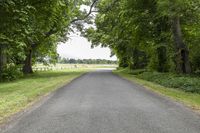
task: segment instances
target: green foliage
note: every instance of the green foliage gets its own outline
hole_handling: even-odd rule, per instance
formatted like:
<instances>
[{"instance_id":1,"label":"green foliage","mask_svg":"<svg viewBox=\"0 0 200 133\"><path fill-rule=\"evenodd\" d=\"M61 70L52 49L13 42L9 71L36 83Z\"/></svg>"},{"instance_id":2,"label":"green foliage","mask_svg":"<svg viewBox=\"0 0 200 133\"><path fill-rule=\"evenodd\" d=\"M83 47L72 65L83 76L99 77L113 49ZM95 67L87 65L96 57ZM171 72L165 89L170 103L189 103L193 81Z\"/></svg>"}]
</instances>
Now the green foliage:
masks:
<instances>
[{"instance_id":1,"label":"green foliage","mask_svg":"<svg viewBox=\"0 0 200 133\"><path fill-rule=\"evenodd\" d=\"M199 8L200 2L197 0L194 1L190 0L125 0L117 0L115 1L100 1L97 6L98 11L99 11L96 17L95 22L96 27L91 27L86 30L85 35L88 39L95 46L100 45L109 47L112 51L118 58L120 67L128 67L132 69L144 68L148 67L153 70L161 72L166 72L170 71L172 72L179 71L175 68L182 66L180 69L184 69L184 64L186 67L186 60L193 66L193 71L199 70L199 65L197 59L199 54L197 50L199 47L199 32L200 12ZM175 17L180 18L180 25L175 28L180 28L180 36L176 36L176 33L172 29L173 25L173 21ZM181 50L185 48L186 52L189 46L189 53L191 57L187 58L183 56L178 60L177 57ZM177 44L176 40L180 40L178 43L182 42L181 44ZM188 69L191 65L187 64Z\"/></svg>"},{"instance_id":2,"label":"green foliage","mask_svg":"<svg viewBox=\"0 0 200 133\"><path fill-rule=\"evenodd\" d=\"M125 71L129 74L134 75L138 75L143 73L146 72L146 69L140 69L132 70L128 69Z\"/></svg>"},{"instance_id":3,"label":"green foliage","mask_svg":"<svg viewBox=\"0 0 200 133\"><path fill-rule=\"evenodd\" d=\"M5 47L6 51L4 55L0 55L0 57L7 61L6 64L13 64L23 66L23 73L31 73L32 71L31 69L33 64L39 59L44 61L48 58L50 63L54 62L55 63L58 56L56 51L58 42L65 41L68 39L69 32L71 32L74 27L78 27L82 28L82 24L79 20L85 19L87 12L80 9L82 5L90 5L94 1L86 0L81 0L77 1L73 0L47 0L49 1L41 0L8 0L0 0L0 12L1 16L0 23L0 45L3 45ZM4 63L0 63L2 69Z\"/></svg>"},{"instance_id":4,"label":"green foliage","mask_svg":"<svg viewBox=\"0 0 200 133\"><path fill-rule=\"evenodd\" d=\"M0 45L4 46L5 53L0 57L5 58L6 64L22 65L24 73L32 73L31 66L38 60L45 63L55 63L58 57L56 49L59 42L63 42L67 40L70 32L73 32L75 28L82 33L82 35L92 42L92 47L100 45L103 47L108 47L112 50L112 55L117 55L119 67L128 67L131 69L141 69L148 68L160 72L171 72L190 73L190 64L191 64L193 72L198 72L200 69L199 57L200 39L199 40L200 32L200 1L198 0L77 0L41 0L0 0L0 12L1 16L0 23ZM92 7L88 15L88 11L82 9L83 5L89 5ZM95 11L95 15L91 15L89 14ZM88 23L87 27L84 27L84 23ZM95 20L92 20L93 16L95 16ZM93 26L89 25L94 22ZM1 65L5 63L0 63Z\"/></svg>"},{"instance_id":5,"label":"green foliage","mask_svg":"<svg viewBox=\"0 0 200 133\"><path fill-rule=\"evenodd\" d=\"M131 75L134 75L134 77L148 81L153 82L157 84L161 85L165 87L172 88L185 91L185 92L196 93L200 94L200 79L198 76L184 75L177 74L171 73L161 73L154 71L150 71L146 69L131 70L129 69L121 69L117 70L119 73L123 73Z\"/></svg>"},{"instance_id":6,"label":"green foliage","mask_svg":"<svg viewBox=\"0 0 200 133\"><path fill-rule=\"evenodd\" d=\"M200 93L200 78L198 77L194 77L190 76L180 75L170 73L166 73L150 72L145 72L135 76L138 78L139 78L156 83L166 87L179 89L183 90L187 92L198 93Z\"/></svg>"},{"instance_id":7,"label":"green foliage","mask_svg":"<svg viewBox=\"0 0 200 133\"><path fill-rule=\"evenodd\" d=\"M0 81L11 81L19 78L23 76L22 72L19 70L19 67L11 65L6 67L2 70L4 70L0 75Z\"/></svg>"}]
</instances>

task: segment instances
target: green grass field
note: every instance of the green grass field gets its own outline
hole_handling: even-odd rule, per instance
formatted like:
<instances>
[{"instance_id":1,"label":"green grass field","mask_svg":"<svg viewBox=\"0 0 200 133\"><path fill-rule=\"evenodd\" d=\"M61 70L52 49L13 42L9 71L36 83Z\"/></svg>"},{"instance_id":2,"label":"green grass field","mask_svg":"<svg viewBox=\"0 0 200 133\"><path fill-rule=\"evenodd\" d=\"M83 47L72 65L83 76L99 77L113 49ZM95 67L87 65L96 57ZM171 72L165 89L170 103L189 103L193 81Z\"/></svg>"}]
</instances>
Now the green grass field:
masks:
<instances>
[{"instance_id":1,"label":"green grass field","mask_svg":"<svg viewBox=\"0 0 200 133\"><path fill-rule=\"evenodd\" d=\"M2 123L6 121L8 117L26 108L31 105L43 96L44 96L68 83L75 78L78 77L84 73L90 70L82 69L66 69L64 70L51 71L43 72L39 72L35 73L32 75L26 76L20 79L10 82L8 82L0 83L0 123Z\"/></svg>"},{"instance_id":2,"label":"green grass field","mask_svg":"<svg viewBox=\"0 0 200 133\"><path fill-rule=\"evenodd\" d=\"M190 107L196 111L200 112L200 94L196 93L192 93L187 91L188 90L183 89L182 90L183 86L187 86L188 81L190 84L190 88L195 87L196 87L196 82L189 82L193 77L185 77L185 80L180 80L183 82L185 82L185 84L180 84L180 88L179 89L177 85L176 88L172 88L164 86L165 85L164 82L167 82L169 83L169 81L167 80L165 81L166 77L166 75L162 75L164 77L161 77L161 74L159 77L154 77L156 76L149 78L152 80L148 81L147 80L147 75L140 70L138 70L134 72L130 72L129 70L126 69L122 70L117 70L113 72L118 75L133 82L141 85L148 89L149 89L157 93L168 97L184 104ZM179 77L175 78L175 77L171 80L175 80L173 81L176 82L176 80L180 81ZM154 74L149 72L148 75L148 77L152 76ZM162 80L162 83L161 81L157 82L153 82L153 81ZM142 76L144 76L143 78L142 80ZM172 86L174 85L170 85Z\"/></svg>"},{"instance_id":3,"label":"green grass field","mask_svg":"<svg viewBox=\"0 0 200 133\"><path fill-rule=\"evenodd\" d=\"M42 70L47 69L54 70L69 69L79 69L81 68L86 69L90 69L105 68L115 68L118 66L115 64L107 64L109 65L105 64L61 64L49 65L45 66L42 64L35 64L33 67L33 69L37 71L38 70Z\"/></svg>"}]
</instances>

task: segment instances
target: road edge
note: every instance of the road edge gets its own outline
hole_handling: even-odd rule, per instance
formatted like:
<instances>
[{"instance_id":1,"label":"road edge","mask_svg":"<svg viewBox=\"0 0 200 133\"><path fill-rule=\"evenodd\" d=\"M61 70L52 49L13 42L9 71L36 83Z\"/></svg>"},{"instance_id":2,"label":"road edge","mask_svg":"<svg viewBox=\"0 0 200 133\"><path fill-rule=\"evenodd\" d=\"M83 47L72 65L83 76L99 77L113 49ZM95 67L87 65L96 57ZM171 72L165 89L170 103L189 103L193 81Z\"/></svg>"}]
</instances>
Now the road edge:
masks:
<instances>
[{"instance_id":1,"label":"road edge","mask_svg":"<svg viewBox=\"0 0 200 133\"><path fill-rule=\"evenodd\" d=\"M63 86L59 87L52 91L44 95L39 97L27 105L28 106L24 108L26 109L22 109L21 111L17 112L16 113L12 115L7 118L6 118L5 122L1 123L0 126L0 132L4 133L5 132L9 129L13 127L21 118L29 114L33 111L40 107L41 106L46 102L52 97L53 97L56 92L61 89L65 88L65 87L70 85L73 82L81 78L91 72L85 72L83 73L79 76L76 77L65 84Z\"/></svg>"},{"instance_id":2,"label":"road edge","mask_svg":"<svg viewBox=\"0 0 200 133\"><path fill-rule=\"evenodd\" d=\"M157 86L164 87L162 86L157 84L144 80L136 78L136 77L132 78L132 79L130 79L127 77L119 73L115 72L112 71L113 74L131 83L133 83L139 86L140 87L142 87L148 91L150 91L150 92L155 94L160 97L162 97L168 100L170 100L179 104L180 104L193 112L200 116L200 107L196 107L179 99L177 99L173 97L162 93L158 91L157 91L150 86L146 84L145 85L138 81L137 81L138 80L142 80L141 81L146 83L148 82L153 84ZM138 79L136 80L133 79L135 78L136 79Z\"/></svg>"}]
</instances>

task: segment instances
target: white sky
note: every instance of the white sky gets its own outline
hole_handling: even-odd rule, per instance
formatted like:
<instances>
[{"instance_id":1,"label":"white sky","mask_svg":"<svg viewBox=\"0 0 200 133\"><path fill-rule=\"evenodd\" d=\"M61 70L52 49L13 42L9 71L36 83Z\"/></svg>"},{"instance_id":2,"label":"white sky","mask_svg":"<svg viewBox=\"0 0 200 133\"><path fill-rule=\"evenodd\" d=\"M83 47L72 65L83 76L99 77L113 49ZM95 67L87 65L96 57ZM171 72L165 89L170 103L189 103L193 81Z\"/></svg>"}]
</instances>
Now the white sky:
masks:
<instances>
[{"instance_id":1,"label":"white sky","mask_svg":"<svg viewBox=\"0 0 200 133\"><path fill-rule=\"evenodd\" d=\"M92 50L91 45L92 44L88 42L86 38L81 37L75 34L71 34L71 36L67 43L60 43L60 45L58 45L57 51L60 56L63 57L67 58L84 59L104 59L113 60L117 60L116 56L110 57L111 53L109 48L101 48L101 46L93 48ZM86 10L88 12L90 8L87 6L82 6L81 8L82 10ZM95 16L95 14L91 14L94 16ZM85 26L87 26L86 24Z\"/></svg>"},{"instance_id":2,"label":"white sky","mask_svg":"<svg viewBox=\"0 0 200 133\"><path fill-rule=\"evenodd\" d=\"M99 46L100 47L91 48L91 44L85 38L78 36L73 36L67 41L69 42L64 43L60 43L60 45L58 45L57 51L60 56L63 57L67 58L84 59L101 59L116 60L116 57L110 57L110 55L111 53L109 48L102 48Z\"/></svg>"}]
</instances>

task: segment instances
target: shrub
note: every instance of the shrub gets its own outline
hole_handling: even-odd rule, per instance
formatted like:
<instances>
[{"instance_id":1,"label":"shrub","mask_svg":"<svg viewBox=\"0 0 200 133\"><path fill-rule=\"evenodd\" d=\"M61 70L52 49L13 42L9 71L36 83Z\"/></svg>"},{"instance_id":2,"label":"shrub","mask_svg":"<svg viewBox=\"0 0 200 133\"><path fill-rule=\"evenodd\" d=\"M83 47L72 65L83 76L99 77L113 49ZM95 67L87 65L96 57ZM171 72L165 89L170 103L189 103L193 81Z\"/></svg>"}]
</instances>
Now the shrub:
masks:
<instances>
[{"instance_id":1,"label":"shrub","mask_svg":"<svg viewBox=\"0 0 200 133\"><path fill-rule=\"evenodd\" d=\"M139 69L135 70L131 70L127 73L134 75L138 75L145 72L147 70L145 69Z\"/></svg>"},{"instance_id":2,"label":"shrub","mask_svg":"<svg viewBox=\"0 0 200 133\"><path fill-rule=\"evenodd\" d=\"M150 72L144 72L135 76L138 78L139 78L156 83L162 85L166 87L174 88L183 90L187 92L198 93L200 94L200 78L198 77L194 77L185 75L181 75L168 73Z\"/></svg>"},{"instance_id":3,"label":"shrub","mask_svg":"<svg viewBox=\"0 0 200 133\"><path fill-rule=\"evenodd\" d=\"M0 74L0 81L11 81L16 79L22 76L23 75L19 68L16 66L10 65L6 67L2 70L4 71Z\"/></svg>"}]
</instances>

